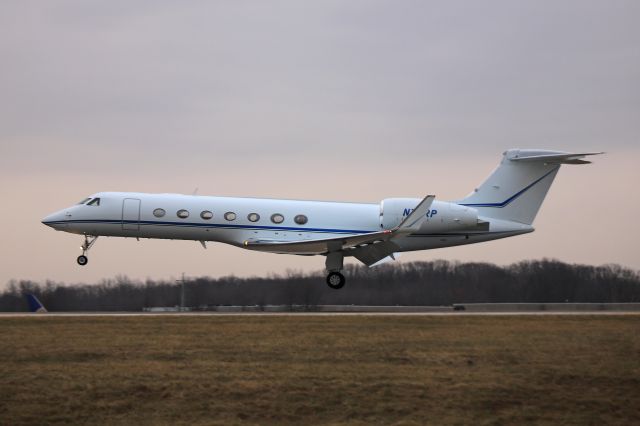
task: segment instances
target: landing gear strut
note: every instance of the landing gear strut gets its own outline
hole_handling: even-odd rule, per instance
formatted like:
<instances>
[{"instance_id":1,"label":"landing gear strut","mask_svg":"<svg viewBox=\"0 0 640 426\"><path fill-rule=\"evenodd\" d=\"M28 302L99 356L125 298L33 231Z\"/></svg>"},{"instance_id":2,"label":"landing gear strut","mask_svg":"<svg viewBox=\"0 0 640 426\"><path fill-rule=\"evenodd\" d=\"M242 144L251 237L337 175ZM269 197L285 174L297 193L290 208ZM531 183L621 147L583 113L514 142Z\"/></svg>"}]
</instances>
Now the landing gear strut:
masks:
<instances>
[{"instance_id":1,"label":"landing gear strut","mask_svg":"<svg viewBox=\"0 0 640 426\"><path fill-rule=\"evenodd\" d=\"M88 262L88 257L86 256L86 252L90 249L98 238L98 236L89 236L85 235L85 239L84 242L81 247L82 251L82 255L78 256L77 261L77 263L81 266L85 266Z\"/></svg>"},{"instance_id":2,"label":"landing gear strut","mask_svg":"<svg viewBox=\"0 0 640 426\"><path fill-rule=\"evenodd\" d=\"M344 256L342 251L335 251L327 254L326 264L326 268L329 272L326 279L327 284L330 288L335 289L341 289L345 285L346 281L345 276L339 272L343 269L343 262Z\"/></svg>"}]
</instances>

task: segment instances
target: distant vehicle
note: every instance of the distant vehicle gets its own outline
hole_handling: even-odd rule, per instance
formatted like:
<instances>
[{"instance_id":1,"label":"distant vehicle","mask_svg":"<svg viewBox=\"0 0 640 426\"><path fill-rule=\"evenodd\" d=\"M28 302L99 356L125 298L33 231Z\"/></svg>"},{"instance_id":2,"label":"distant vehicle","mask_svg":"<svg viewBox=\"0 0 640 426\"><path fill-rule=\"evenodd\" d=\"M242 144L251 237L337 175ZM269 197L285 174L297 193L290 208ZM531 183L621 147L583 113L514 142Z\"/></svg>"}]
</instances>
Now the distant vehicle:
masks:
<instances>
[{"instance_id":1,"label":"distant vehicle","mask_svg":"<svg viewBox=\"0 0 640 426\"><path fill-rule=\"evenodd\" d=\"M26 296L30 311L36 313L44 313L48 312L46 308L44 306L35 295L31 294L27 294Z\"/></svg>"},{"instance_id":2,"label":"distant vehicle","mask_svg":"<svg viewBox=\"0 0 640 426\"><path fill-rule=\"evenodd\" d=\"M434 194L422 198L387 198L378 203L358 203L202 196L173 194L155 194L131 192L103 192L94 194L77 204L45 217L41 222L59 231L84 235L82 254L77 259L78 265L86 265L88 261L86 254L99 236L192 240L199 241L205 249L207 241L220 242L251 250L283 254L326 256L327 284L336 290L344 286L345 278L342 273L344 257L351 256L370 266L399 252L422 250L482 242L533 232L532 223L559 169L562 164L589 164L583 157L602 153L569 153L560 151L512 149L505 152L499 165L486 181L464 199L450 202L435 200Z\"/></svg>"}]
</instances>

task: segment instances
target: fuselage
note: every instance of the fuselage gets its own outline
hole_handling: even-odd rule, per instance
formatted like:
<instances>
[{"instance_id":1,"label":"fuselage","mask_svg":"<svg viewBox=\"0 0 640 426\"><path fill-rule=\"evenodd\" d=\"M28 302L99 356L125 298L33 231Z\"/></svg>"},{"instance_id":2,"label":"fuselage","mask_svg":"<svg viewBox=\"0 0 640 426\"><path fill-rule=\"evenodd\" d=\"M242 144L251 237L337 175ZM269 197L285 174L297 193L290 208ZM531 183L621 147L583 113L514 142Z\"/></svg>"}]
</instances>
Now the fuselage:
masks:
<instances>
[{"instance_id":1,"label":"fuselage","mask_svg":"<svg viewBox=\"0 0 640 426\"><path fill-rule=\"evenodd\" d=\"M242 247L247 240L300 241L332 238L376 232L396 225L402 218L402 212L409 212L421 199L400 199L406 207L399 207L396 219L385 222L382 205L378 203L358 203L248 198L118 192L103 192L94 194L82 203L74 205L47 216L42 222L57 230L84 235L138 238L171 239L220 242ZM530 232L534 229L529 225L492 219L484 229L462 229L453 222L450 228L441 225L437 232L421 232L402 238L397 242L401 251L419 250L480 242ZM432 227L447 219L446 214L452 203L434 201L433 211L439 213L431 219Z\"/></svg>"}]
</instances>

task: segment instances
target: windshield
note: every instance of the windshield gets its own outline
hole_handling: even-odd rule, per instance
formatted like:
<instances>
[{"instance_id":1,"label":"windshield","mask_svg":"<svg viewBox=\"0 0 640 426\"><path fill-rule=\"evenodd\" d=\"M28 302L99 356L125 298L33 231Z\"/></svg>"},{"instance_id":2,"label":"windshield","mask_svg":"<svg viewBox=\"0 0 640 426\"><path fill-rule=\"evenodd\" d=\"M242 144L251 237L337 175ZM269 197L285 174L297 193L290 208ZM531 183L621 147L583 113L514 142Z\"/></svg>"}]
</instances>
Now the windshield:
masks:
<instances>
[{"instance_id":1,"label":"windshield","mask_svg":"<svg viewBox=\"0 0 640 426\"><path fill-rule=\"evenodd\" d=\"M89 197L90 198L86 198L79 202L78 205L84 204L88 201L92 199Z\"/></svg>"}]
</instances>

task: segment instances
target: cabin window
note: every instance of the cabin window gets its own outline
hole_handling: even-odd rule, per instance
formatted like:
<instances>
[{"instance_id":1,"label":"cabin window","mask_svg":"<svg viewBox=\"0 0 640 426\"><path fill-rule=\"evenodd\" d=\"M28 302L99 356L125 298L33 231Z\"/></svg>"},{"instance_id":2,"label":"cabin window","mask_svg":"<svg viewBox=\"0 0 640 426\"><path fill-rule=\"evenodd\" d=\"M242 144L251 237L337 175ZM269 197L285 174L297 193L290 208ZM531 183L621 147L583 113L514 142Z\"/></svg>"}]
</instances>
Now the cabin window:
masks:
<instances>
[{"instance_id":1,"label":"cabin window","mask_svg":"<svg viewBox=\"0 0 640 426\"><path fill-rule=\"evenodd\" d=\"M178 217L184 219L189 217L189 213L187 210L183 209L179 210L176 213Z\"/></svg>"},{"instance_id":2,"label":"cabin window","mask_svg":"<svg viewBox=\"0 0 640 426\"><path fill-rule=\"evenodd\" d=\"M84 199L77 204L80 205L84 204L88 201L92 199L90 198L86 198Z\"/></svg>"},{"instance_id":3,"label":"cabin window","mask_svg":"<svg viewBox=\"0 0 640 426\"><path fill-rule=\"evenodd\" d=\"M100 198L95 198L88 203L86 204L89 206L99 206L100 204Z\"/></svg>"},{"instance_id":4,"label":"cabin window","mask_svg":"<svg viewBox=\"0 0 640 426\"><path fill-rule=\"evenodd\" d=\"M307 224L308 220L307 216L303 215L296 215L294 219L295 223L301 225Z\"/></svg>"},{"instance_id":5,"label":"cabin window","mask_svg":"<svg viewBox=\"0 0 640 426\"><path fill-rule=\"evenodd\" d=\"M159 218L165 216L166 213L165 210L161 208L158 208L154 210L153 213L154 216Z\"/></svg>"},{"instance_id":6,"label":"cabin window","mask_svg":"<svg viewBox=\"0 0 640 426\"><path fill-rule=\"evenodd\" d=\"M257 213L250 213L247 217L250 222L255 222L259 221L260 217L261 216Z\"/></svg>"},{"instance_id":7,"label":"cabin window","mask_svg":"<svg viewBox=\"0 0 640 426\"><path fill-rule=\"evenodd\" d=\"M213 213L210 211L206 211L206 210L201 212L200 217L205 220L209 220L213 217Z\"/></svg>"},{"instance_id":8,"label":"cabin window","mask_svg":"<svg viewBox=\"0 0 640 426\"><path fill-rule=\"evenodd\" d=\"M226 214L225 212L224 218L228 221L234 221L236 218L236 213L232 212L227 212Z\"/></svg>"},{"instance_id":9,"label":"cabin window","mask_svg":"<svg viewBox=\"0 0 640 426\"><path fill-rule=\"evenodd\" d=\"M274 223L279 224L283 222L284 221L284 217L282 214L276 213L271 216L271 221Z\"/></svg>"}]
</instances>

